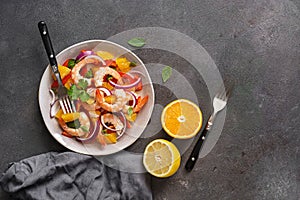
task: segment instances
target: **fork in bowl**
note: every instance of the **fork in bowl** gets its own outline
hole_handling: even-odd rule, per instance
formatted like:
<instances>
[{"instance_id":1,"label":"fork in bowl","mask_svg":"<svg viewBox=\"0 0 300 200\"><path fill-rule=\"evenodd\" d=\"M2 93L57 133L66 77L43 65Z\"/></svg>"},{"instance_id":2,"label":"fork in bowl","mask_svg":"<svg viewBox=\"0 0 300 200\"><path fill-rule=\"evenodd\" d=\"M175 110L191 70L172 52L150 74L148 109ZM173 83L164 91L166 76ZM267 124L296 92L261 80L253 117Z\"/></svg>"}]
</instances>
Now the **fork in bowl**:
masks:
<instances>
[{"instance_id":1,"label":"fork in bowl","mask_svg":"<svg viewBox=\"0 0 300 200\"><path fill-rule=\"evenodd\" d=\"M64 114L68 113L77 112L73 103L70 99L68 95L67 90L63 84L58 70L58 66L55 54L53 48L50 38L48 30L45 22L41 20L38 24L38 26L43 42L52 70L58 82L57 97L61 107Z\"/></svg>"},{"instance_id":2,"label":"fork in bowl","mask_svg":"<svg viewBox=\"0 0 300 200\"><path fill-rule=\"evenodd\" d=\"M229 89L225 90L224 89L217 93L213 100L213 113L210 117L205 128L201 134L185 166L185 168L187 171L191 171L193 168L199 156L199 153L202 146L206 138L207 133L211 130L211 128L213 125L214 120L218 112L225 108L226 105L231 92L232 86Z\"/></svg>"}]
</instances>

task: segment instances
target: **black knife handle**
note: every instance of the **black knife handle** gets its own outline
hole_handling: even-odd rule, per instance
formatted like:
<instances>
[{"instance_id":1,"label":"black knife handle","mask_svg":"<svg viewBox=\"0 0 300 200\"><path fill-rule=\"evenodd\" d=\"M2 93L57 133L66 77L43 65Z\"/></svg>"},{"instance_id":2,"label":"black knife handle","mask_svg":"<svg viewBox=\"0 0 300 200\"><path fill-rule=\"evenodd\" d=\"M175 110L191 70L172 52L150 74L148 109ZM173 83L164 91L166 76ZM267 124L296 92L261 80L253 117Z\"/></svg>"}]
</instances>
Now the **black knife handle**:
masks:
<instances>
[{"instance_id":1,"label":"black knife handle","mask_svg":"<svg viewBox=\"0 0 300 200\"><path fill-rule=\"evenodd\" d=\"M199 156L199 153L202 146L205 140L206 136L208 132L209 131L205 128L202 132L189 158L187 161L186 166L185 164L185 168L189 173L192 170Z\"/></svg>"},{"instance_id":2,"label":"black knife handle","mask_svg":"<svg viewBox=\"0 0 300 200\"><path fill-rule=\"evenodd\" d=\"M54 52L52 44L50 38L48 30L45 22L44 21L40 21L38 24L38 26L42 39L43 43L45 47L45 49L47 53L48 58L53 71L55 74L58 73L57 60L56 62L55 52Z\"/></svg>"}]
</instances>

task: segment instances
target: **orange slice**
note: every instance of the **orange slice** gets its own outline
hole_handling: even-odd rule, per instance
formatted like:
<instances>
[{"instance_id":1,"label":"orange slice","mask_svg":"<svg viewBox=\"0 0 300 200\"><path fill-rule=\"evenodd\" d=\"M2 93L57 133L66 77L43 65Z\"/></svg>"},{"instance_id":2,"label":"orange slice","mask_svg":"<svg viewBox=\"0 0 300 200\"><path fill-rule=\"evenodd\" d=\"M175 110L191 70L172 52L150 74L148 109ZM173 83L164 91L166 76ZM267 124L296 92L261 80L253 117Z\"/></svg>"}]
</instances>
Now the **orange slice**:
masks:
<instances>
[{"instance_id":1,"label":"orange slice","mask_svg":"<svg viewBox=\"0 0 300 200\"><path fill-rule=\"evenodd\" d=\"M168 104L164 109L161 116L161 121L163 129L167 132L167 134L175 138L182 139L186 139L190 138L194 136L198 133L202 126L202 113L199 107L194 103L188 100L184 99L178 99Z\"/></svg>"}]
</instances>

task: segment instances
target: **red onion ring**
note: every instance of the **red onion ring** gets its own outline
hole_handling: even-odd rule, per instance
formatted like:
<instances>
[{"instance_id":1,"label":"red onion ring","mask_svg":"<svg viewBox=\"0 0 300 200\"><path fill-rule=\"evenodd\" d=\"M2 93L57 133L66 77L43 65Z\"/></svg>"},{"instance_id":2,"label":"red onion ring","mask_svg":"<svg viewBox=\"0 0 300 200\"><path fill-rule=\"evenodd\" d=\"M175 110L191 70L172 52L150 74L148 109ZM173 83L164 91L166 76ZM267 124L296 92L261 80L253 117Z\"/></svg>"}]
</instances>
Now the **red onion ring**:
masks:
<instances>
[{"instance_id":1,"label":"red onion ring","mask_svg":"<svg viewBox=\"0 0 300 200\"><path fill-rule=\"evenodd\" d=\"M138 85L141 80L140 76L136 81L130 84L126 85L120 85L116 83L115 83L111 80L109 80L109 83L117 89L129 89Z\"/></svg>"},{"instance_id":2,"label":"red onion ring","mask_svg":"<svg viewBox=\"0 0 300 200\"><path fill-rule=\"evenodd\" d=\"M121 112L117 113L121 115L123 120L124 126L120 134L118 134L118 133L117 131L118 136L117 139L119 139L125 132L127 128L127 123L126 118L123 112Z\"/></svg>"},{"instance_id":3,"label":"red onion ring","mask_svg":"<svg viewBox=\"0 0 300 200\"><path fill-rule=\"evenodd\" d=\"M54 118L56 114L55 112L54 114L52 113L56 110L52 110L55 108L55 104L58 102L58 99L56 99L56 96L54 92L52 92L54 91L50 89L49 91L52 97L50 104L50 114L49 112L50 118Z\"/></svg>"},{"instance_id":4,"label":"red onion ring","mask_svg":"<svg viewBox=\"0 0 300 200\"><path fill-rule=\"evenodd\" d=\"M54 106L58 101L58 100L57 98L54 102L50 103L50 111L49 115L50 113L50 118L54 118L56 114L57 113L53 114L54 110L53 112ZM60 106L59 104L58 106Z\"/></svg>"},{"instance_id":5,"label":"red onion ring","mask_svg":"<svg viewBox=\"0 0 300 200\"><path fill-rule=\"evenodd\" d=\"M52 89L49 90L49 91L51 95L52 98L50 103L51 107L55 102L56 101L55 98L56 96Z\"/></svg>"},{"instance_id":6,"label":"red onion ring","mask_svg":"<svg viewBox=\"0 0 300 200\"><path fill-rule=\"evenodd\" d=\"M134 107L135 107L137 102L137 98L135 94L134 93L130 91L126 91L126 93L130 94L132 97L133 102L131 106Z\"/></svg>"},{"instance_id":7,"label":"red onion ring","mask_svg":"<svg viewBox=\"0 0 300 200\"><path fill-rule=\"evenodd\" d=\"M85 57L90 55L94 55L95 53L92 51L88 50L86 51L80 51L79 55L76 57L76 60L80 60L79 61L83 59Z\"/></svg>"},{"instance_id":8,"label":"red onion ring","mask_svg":"<svg viewBox=\"0 0 300 200\"><path fill-rule=\"evenodd\" d=\"M132 73L134 74L138 74L144 77L146 76L142 73L142 72L134 70L132 70L126 74L131 74L131 76L133 76Z\"/></svg>"},{"instance_id":9,"label":"red onion ring","mask_svg":"<svg viewBox=\"0 0 300 200\"><path fill-rule=\"evenodd\" d=\"M98 87L99 90L103 92L106 96L108 96L112 95L112 92L108 89L104 87Z\"/></svg>"},{"instance_id":10,"label":"red onion ring","mask_svg":"<svg viewBox=\"0 0 300 200\"><path fill-rule=\"evenodd\" d=\"M89 58L93 58L96 59L102 63L102 65L106 66L106 62L100 57L96 55L92 54L94 55L89 55L84 58L85 59Z\"/></svg>"}]
</instances>

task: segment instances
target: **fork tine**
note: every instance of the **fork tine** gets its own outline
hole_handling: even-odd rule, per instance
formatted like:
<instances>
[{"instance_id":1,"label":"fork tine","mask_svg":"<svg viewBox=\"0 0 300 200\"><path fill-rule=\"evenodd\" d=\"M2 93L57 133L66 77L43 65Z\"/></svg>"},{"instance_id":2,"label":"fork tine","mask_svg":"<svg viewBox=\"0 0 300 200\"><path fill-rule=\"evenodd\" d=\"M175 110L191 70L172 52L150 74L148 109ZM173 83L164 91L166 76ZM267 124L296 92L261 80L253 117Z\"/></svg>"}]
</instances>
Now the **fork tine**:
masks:
<instances>
[{"instance_id":1,"label":"fork tine","mask_svg":"<svg viewBox=\"0 0 300 200\"><path fill-rule=\"evenodd\" d=\"M221 100L222 98L222 100L226 100L226 90L222 92Z\"/></svg>"},{"instance_id":2,"label":"fork tine","mask_svg":"<svg viewBox=\"0 0 300 200\"><path fill-rule=\"evenodd\" d=\"M73 101L71 101L70 97L67 95L66 97L70 111L71 113L76 112L76 109Z\"/></svg>"},{"instance_id":3,"label":"fork tine","mask_svg":"<svg viewBox=\"0 0 300 200\"><path fill-rule=\"evenodd\" d=\"M228 99L231 95L233 91L234 87L234 82L229 83L231 84L227 84L229 85L226 90L226 98Z\"/></svg>"},{"instance_id":4,"label":"fork tine","mask_svg":"<svg viewBox=\"0 0 300 200\"><path fill-rule=\"evenodd\" d=\"M59 103L62 110L65 115L67 112L65 108L65 106L63 100L64 99L59 99Z\"/></svg>"},{"instance_id":5,"label":"fork tine","mask_svg":"<svg viewBox=\"0 0 300 200\"><path fill-rule=\"evenodd\" d=\"M68 95L69 102L70 100L72 112L76 112L76 108L74 103L70 98Z\"/></svg>"},{"instance_id":6,"label":"fork tine","mask_svg":"<svg viewBox=\"0 0 300 200\"><path fill-rule=\"evenodd\" d=\"M224 99L225 95L226 97L226 91L222 89L224 88L220 88L219 92L217 93L215 97L219 99Z\"/></svg>"},{"instance_id":7,"label":"fork tine","mask_svg":"<svg viewBox=\"0 0 300 200\"><path fill-rule=\"evenodd\" d=\"M64 99L66 107L66 108L68 111L68 113L72 113L72 109L71 105L70 100L67 95L66 97L65 95Z\"/></svg>"}]
</instances>

